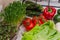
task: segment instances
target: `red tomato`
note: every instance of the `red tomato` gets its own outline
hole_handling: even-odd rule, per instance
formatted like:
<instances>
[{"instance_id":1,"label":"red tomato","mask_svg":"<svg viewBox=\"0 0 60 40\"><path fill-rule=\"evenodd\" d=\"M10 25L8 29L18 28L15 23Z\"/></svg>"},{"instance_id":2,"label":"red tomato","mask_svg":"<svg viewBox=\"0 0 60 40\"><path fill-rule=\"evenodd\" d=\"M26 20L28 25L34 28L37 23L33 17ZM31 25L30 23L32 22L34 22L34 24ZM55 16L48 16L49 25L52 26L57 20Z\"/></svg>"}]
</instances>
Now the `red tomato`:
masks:
<instances>
[{"instance_id":1,"label":"red tomato","mask_svg":"<svg viewBox=\"0 0 60 40\"><path fill-rule=\"evenodd\" d=\"M25 25L29 23L30 22L31 22L33 21L29 18L25 18L27 19L23 20L23 25Z\"/></svg>"},{"instance_id":2,"label":"red tomato","mask_svg":"<svg viewBox=\"0 0 60 40\"><path fill-rule=\"evenodd\" d=\"M42 14L40 14L41 17L43 22L46 22L47 20L47 18Z\"/></svg>"},{"instance_id":3,"label":"red tomato","mask_svg":"<svg viewBox=\"0 0 60 40\"><path fill-rule=\"evenodd\" d=\"M30 24L25 26L27 31L31 30L34 26L33 22L32 24L31 22Z\"/></svg>"},{"instance_id":4,"label":"red tomato","mask_svg":"<svg viewBox=\"0 0 60 40\"><path fill-rule=\"evenodd\" d=\"M39 20L39 25L43 24L44 23L40 17Z\"/></svg>"},{"instance_id":5,"label":"red tomato","mask_svg":"<svg viewBox=\"0 0 60 40\"><path fill-rule=\"evenodd\" d=\"M32 19L32 21L34 24L35 26L38 22L38 20L36 16L35 15Z\"/></svg>"},{"instance_id":6,"label":"red tomato","mask_svg":"<svg viewBox=\"0 0 60 40\"><path fill-rule=\"evenodd\" d=\"M30 30L34 27L34 25L31 19L30 18L26 18L23 22L23 24L28 32Z\"/></svg>"},{"instance_id":7,"label":"red tomato","mask_svg":"<svg viewBox=\"0 0 60 40\"><path fill-rule=\"evenodd\" d=\"M41 16L36 17L38 16L34 16L32 19L32 20L35 26L36 24L40 25L44 23L41 17Z\"/></svg>"}]
</instances>

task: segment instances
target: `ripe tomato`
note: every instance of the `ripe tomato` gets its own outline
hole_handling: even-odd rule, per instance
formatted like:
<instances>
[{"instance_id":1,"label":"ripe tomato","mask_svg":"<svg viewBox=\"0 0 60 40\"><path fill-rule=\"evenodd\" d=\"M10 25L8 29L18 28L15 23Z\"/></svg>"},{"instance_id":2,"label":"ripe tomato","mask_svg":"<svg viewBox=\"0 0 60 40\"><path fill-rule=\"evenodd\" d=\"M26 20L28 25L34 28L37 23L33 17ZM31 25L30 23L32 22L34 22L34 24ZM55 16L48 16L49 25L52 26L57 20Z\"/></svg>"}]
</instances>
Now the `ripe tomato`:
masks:
<instances>
[{"instance_id":1,"label":"ripe tomato","mask_svg":"<svg viewBox=\"0 0 60 40\"><path fill-rule=\"evenodd\" d=\"M31 30L34 26L34 25L31 21L30 24L25 26L27 31Z\"/></svg>"},{"instance_id":2,"label":"ripe tomato","mask_svg":"<svg viewBox=\"0 0 60 40\"><path fill-rule=\"evenodd\" d=\"M38 16L39 24L40 25L44 23L42 19L44 19L40 17L42 16Z\"/></svg>"},{"instance_id":3,"label":"ripe tomato","mask_svg":"<svg viewBox=\"0 0 60 40\"><path fill-rule=\"evenodd\" d=\"M27 18L23 20L23 25L25 25L30 22L32 22L30 18Z\"/></svg>"},{"instance_id":4,"label":"ripe tomato","mask_svg":"<svg viewBox=\"0 0 60 40\"><path fill-rule=\"evenodd\" d=\"M44 23L45 21L46 23L47 19L43 14L40 14L41 17Z\"/></svg>"},{"instance_id":5,"label":"ripe tomato","mask_svg":"<svg viewBox=\"0 0 60 40\"><path fill-rule=\"evenodd\" d=\"M35 26L36 24L40 25L44 23L43 22L41 16L36 17L38 16L34 16L32 19L32 20Z\"/></svg>"},{"instance_id":6,"label":"ripe tomato","mask_svg":"<svg viewBox=\"0 0 60 40\"><path fill-rule=\"evenodd\" d=\"M32 21L34 24L35 26L38 22L38 19L35 15L32 19Z\"/></svg>"},{"instance_id":7,"label":"ripe tomato","mask_svg":"<svg viewBox=\"0 0 60 40\"><path fill-rule=\"evenodd\" d=\"M28 32L30 30L34 27L34 25L31 19L30 18L26 18L23 22L23 24Z\"/></svg>"}]
</instances>

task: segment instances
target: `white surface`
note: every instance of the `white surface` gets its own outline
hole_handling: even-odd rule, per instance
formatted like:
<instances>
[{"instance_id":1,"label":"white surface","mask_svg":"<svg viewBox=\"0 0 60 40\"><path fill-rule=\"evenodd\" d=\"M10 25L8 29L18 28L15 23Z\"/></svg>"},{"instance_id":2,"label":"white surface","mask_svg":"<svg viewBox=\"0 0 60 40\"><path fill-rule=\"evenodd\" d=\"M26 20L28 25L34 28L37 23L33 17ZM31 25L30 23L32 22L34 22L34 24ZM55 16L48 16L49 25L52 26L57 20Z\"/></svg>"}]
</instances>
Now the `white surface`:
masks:
<instances>
[{"instance_id":1,"label":"white surface","mask_svg":"<svg viewBox=\"0 0 60 40\"><path fill-rule=\"evenodd\" d=\"M58 3L58 0L54 1L56 0L53 1L53 0L50 1L50 6L55 6L60 7L60 3ZM37 2L37 4L44 5L48 5L48 1L40 1L42 2ZM34 0L33 2L35 2Z\"/></svg>"},{"instance_id":2,"label":"white surface","mask_svg":"<svg viewBox=\"0 0 60 40\"><path fill-rule=\"evenodd\" d=\"M51 1L50 4L52 6L60 6L60 2L59 4L58 1ZM40 2L36 2L39 4L44 5L48 5L48 2L44 1Z\"/></svg>"},{"instance_id":3,"label":"white surface","mask_svg":"<svg viewBox=\"0 0 60 40\"><path fill-rule=\"evenodd\" d=\"M19 30L17 37L17 39L15 40L21 40L22 36L22 35L25 31L25 28L22 26L24 25L22 25Z\"/></svg>"},{"instance_id":4,"label":"white surface","mask_svg":"<svg viewBox=\"0 0 60 40\"><path fill-rule=\"evenodd\" d=\"M57 0L50 0L53 1L59 1Z\"/></svg>"}]
</instances>

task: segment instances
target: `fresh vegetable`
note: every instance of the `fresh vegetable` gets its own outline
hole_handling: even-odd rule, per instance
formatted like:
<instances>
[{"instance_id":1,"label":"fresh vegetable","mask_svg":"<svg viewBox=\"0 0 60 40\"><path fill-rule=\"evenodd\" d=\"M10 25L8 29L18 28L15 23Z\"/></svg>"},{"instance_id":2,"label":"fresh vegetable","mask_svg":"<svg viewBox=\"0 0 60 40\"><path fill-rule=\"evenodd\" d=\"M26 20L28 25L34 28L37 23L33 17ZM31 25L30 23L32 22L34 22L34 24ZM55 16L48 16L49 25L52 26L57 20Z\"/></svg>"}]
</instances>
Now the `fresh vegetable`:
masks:
<instances>
[{"instance_id":1,"label":"fresh vegetable","mask_svg":"<svg viewBox=\"0 0 60 40\"><path fill-rule=\"evenodd\" d=\"M29 16L34 17L32 16L37 16L43 12L43 8L40 4L36 4L36 3L30 1L26 1L27 8L26 9L26 15Z\"/></svg>"},{"instance_id":2,"label":"fresh vegetable","mask_svg":"<svg viewBox=\"0 0 60 40\"><path fill-rule=\"evenodd\" d=\"M58 8L57 13L60 14L60 9L59 10Z\"/></svg>"},{"instance_id":3,"label":"fresh vegetable","mask_svg":"<svg viewBox=\"0 0 60 40\"><path fill-rule=\"evenodd\" d=\"M26 9L26 4L23 3L23 5L21 2L17 1L17 2L10 3L10 5L9 5L4 9L4 13L5 21L7 24L16 25L17 25L22 22L22 21L25 17Z\"/></svg>"},{"instance_id":4,"label":"fresh vegetable","mask_svg":"<svg viewBox=\"0 0 60 40\"><path fill-rule=\"evenodd\" d=\"M23 21L23 25L25 26L26 30L31 30L36 24L41 25L45 23L46 21L47 23L47 19L43 16L45 15L42 14L38 16L33 16L31 20L31 18L27 18L24 20Z\"/></svg>"},{"instance_id":5,"label":"fresh vegetable","mask_svg":"<svg viewBox=\"0 0 60 40\"><path fill-rule=\"evenodd\" d=\"M43 13L39 11L30 10L26 10L26 15L32 17L34 16L38 16Z\"/></svg>"},{"instance_id":6,"label":"fresh vegetable","mask_svg":"<svg viewBox=\"0 0 60 40\"><path fill-rule=\"evenodd\" d=\"M2 21L0 20L1 21L0 24L0 40L12 40L12 39L16 34L16 33L18 30L18 28L20 24L25 17L26 9L26 7L24 3L23 4L19 1L15 1L17 2L10 3L4 10L3 12L2 10L2 14L4 18ZM0 19L2 19L2 16L0 14Z\"/></svg>"},{"instance_id":7,"label":"fresh vegetable","mask_svg":"<svg viewBox=\"0 0 60 40\"><path fill-rule=\"evenodd\" d=\"M36 23L40 25L46 22L47 22L47 20L43 14L38 15L40 16L34 16L32 19L36 26Z\"/></svg>"},{"instance_id":8,"label":"fresh vegetable","mask_svg":"<svg viewBox=\"0 0 60 40\"><path fill-rule=\"evenodd\" d=\"M3 22L4 21L4 17L2 13L0 13L0 22Z\"/></svg>"},{"instance_id":9,"label":"fresh vegetable","mask_svg":"<svg viewBox=\"0 0 60 40\"><path fill-rule=\"evenodd\" d=\"M25 9L30 10L35 10L35 8L37 12L38 11L42 12L43 11L43 7L39 4L33 3L35 2L28 1L24 2L27 4L27 8Z\"/></svg>"},{"instance_id":10,"label":"fresh vegetable","mask_svg":"<svg viewBox=\"0 0 60 40\"><path fill-rule=\"evenodd\" d=\"M29 18L25 18L23 21L24 26L25 25L29 23L30 22L31 22L33 21Z\"/></svg>"},{"instance_id":11,"label":"fresh vegetable","mask_svg":"<svg viewBox=\"0 0 60 40\"><path fill-rule=\"evenodd\" d=\"M54 16L56 12L56 9L53 7L47 7L45 8L43 13L46 18L50 20L53 19Z\"/></svg>"},{"instance_id":12,"label":"fresh vegetable","mask_svg":"<svg viewBox=\"0 0 60 40\"><path fill-rule=\"evenodd\" d=\"M31 20L31 18L26 18L24 21L23 19L23 24L28 32L29 31L37 24L40 25L48 21L47 20L41 13L41 15L37 17L38 16L34 16Z\"/></svg>"},{"instance_id":13,"label":"fresh vegetable","mask_svg":"<svg viewBox=\"0 0 60 40\"><path fill-rule=\"evenodd\" d=\"M47 20L47 18L42 14L41 13L38 17L42 19L43 22L46 22Z\"/></svg>"},{"instance_id":14,"label":"fresh vegetable","mask_svg":"<svg viewBox=\"0 0 60 40\"><path fill-rule=\"evenodd\" d=\"M33 21L34 25L38 24L38 20L39 21L37 16L34 16L32 19L32 23Z\"/></svg>"},{"instance_id":15,"label":"fresh vegetable","mask_svg":"<svg viewBox=\"0 0 60 40\"><path fill-rule=\"evenodd\" d=\"M0 40L9 40L16 34L17 30L18 30L16 26L12 25L4 24L4 22L2 23L0 23Z\"/></svg>"},{"instance_id":16,"label":"fresh vegetable","mask_svg":"<svg viewBox=\"0 0 60 40\"><path fill-rule=\"evenodd\" d=\"M34 9L36 8L32 6L36 6L36 3L29 1L24 2L27 4L27 9L31 9L29 8Z\"/></svg>"},{"instance_id":17,"label":"fresh vegetable","mask_svg":"<svg viewBox=\"0 0 60 40\"><path fill-rule=\"evenodd\" d=\"M55 14L54 21L55 23L60 22L60 15L58 13L56 16Z\"/></svg>"},{"instance_id":18,"label":"fresh vegetable","mask_svg":"<svg viewBox=\"0 0 60 40\"><path fill-rule=\"evenodd\" d=\"M44 23L42 19L43 18L38 18L39 22L38 20L39 24L40 25Z\"/></svg>"},{"instance_id":19,"label":"fresh vegetable","mask_svg":"<svg viewBox=\"0 0 60 40\"><path fill-rule=\"evenodd\" d=\"M36 25L31 31L27 32L25 32L22 38L22 40L59 40L60 38L60 32L59 32L55 29L55 25L53 21L49 21L40 26Z\"/></svg>"},{"instance_id":20,"label":"fresh vegetable","mask_svg":"<svg viewBox=\"0 0 60 40\"><path fill-rule=\"evenodd\" d=\"M34 27L34 24L33 23L29 23L29 24L30 25L26 24L26 30L29 31Z\"/></svg>"},{"instance_id":21,"label":"fresh vegetable","mask_svg":"<svg viewBox=\"0 0 60 40\"><path fill-rule=\"evenodd\" d=\"M41 14L38 16L39 24L39 25L44 24L46 21L47 23L47 20L43 14Z\"/></svg>"},{"instance_id":22,"label":"fresh vegetable","mask_svg":"<svg viewBox=\"0 0 60 40\"><path fill-rule=\"evenodd\" d=\"M30 30L34 27L34 25L31 19L30 18L26 18L23 22L23 24L28 32Z\"/></svg>"},{"instance_id":23,"label":"fresh vegetable","mask_svg":"<svg viewBox=\"0 0 60 40\"><path fill-rule=\"evenodd\" d=\"M34 25L39 24L39 25L43 24L43 23L42 19L37 17L38 16L34 16L32 19L32 23L33 21Z\"/></svg>"}]
</instances>

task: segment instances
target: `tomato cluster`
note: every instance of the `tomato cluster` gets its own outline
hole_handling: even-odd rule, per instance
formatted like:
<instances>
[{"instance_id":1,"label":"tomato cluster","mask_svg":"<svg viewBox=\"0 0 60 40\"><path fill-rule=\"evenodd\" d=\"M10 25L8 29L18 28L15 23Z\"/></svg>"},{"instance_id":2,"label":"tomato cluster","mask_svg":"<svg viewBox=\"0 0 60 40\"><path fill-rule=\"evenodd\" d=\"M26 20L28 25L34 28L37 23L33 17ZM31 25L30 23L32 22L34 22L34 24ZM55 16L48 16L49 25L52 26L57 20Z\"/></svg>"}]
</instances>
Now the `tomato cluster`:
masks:
<instances>
[{"instance_id":1,"label":"tomato cluster","mask_svg":"<svg viewBox=\"0 0 60 40\"><path fill-rule=\"evenodd\" d=\"M46 22L48 20L42 15L44 14L40 14L37 18L37 16L32 17L32 20L31 18L27 18L23 20L23 24L28 32L30 30L37 24L40 25Z\"/></svg>"}]
</instances>

